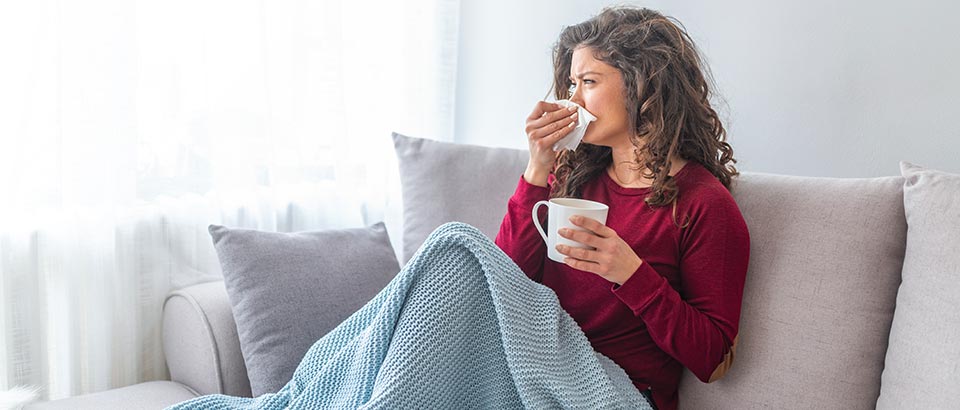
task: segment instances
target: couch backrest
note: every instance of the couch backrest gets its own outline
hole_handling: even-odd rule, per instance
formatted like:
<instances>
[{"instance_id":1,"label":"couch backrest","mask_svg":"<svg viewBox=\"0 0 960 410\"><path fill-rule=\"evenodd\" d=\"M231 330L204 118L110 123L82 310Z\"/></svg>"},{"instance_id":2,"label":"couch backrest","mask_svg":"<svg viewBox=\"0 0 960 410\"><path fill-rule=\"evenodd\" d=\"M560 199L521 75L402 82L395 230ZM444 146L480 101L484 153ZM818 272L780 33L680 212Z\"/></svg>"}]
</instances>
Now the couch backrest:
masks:
<instances>
[{"instance_id":1,"label":"couch backrest","mask_svg":"<svg viewBox=\"0 0 960 410\"><path fill-rule=\"evenodd\" d=\"M905 249L906 229L902 198L902 176L856 179L804 177L742 172L732 192L747 223L751 238L751 256L745 289L738 348L733 369L721 380L705 385L687 371L682 381L680 402L682 408L873 408L879 393L879 384ZM473 224L493 239L506 212L506 203L526 166L527 152L522 150L471 146L425 140L394 134L404 195L404 254L408 259L432 230L443 223L456 220Z\"/></svg>"},{"instance_id":2,"label":"couch backrest","mask_svg":"<svg viewBox=\"0 0 960 410\"><path fill-rule=\"evenodd\" d=\"M733 369L721 380L705 385L687 371L681 383L681 407L690 409L713 408L764 408L871 409L875 407L904 255L907 228L903 212L902 176L861 179L820 178L750 173L743 173L732 192L746 221L751 237L751 255L741 314L740 339Z\"/></svg>"}]
</instances>

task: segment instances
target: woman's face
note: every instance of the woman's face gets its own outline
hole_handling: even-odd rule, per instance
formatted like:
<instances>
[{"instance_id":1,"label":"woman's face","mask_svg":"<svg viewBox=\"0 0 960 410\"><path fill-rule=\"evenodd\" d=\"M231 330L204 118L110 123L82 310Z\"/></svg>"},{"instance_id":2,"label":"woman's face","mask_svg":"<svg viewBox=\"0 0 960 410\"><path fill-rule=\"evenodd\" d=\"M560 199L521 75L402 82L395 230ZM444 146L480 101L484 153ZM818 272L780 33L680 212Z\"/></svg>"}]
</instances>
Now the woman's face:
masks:
<instances>
[{"instance_id":1,"label":"woman's face","mask_svg":"<svg viewBox=\"0 0 960 410\"><path fill-rule=\"evenodd\" d=\"M573 52L571 65L570 80L572 84L570 100L578 104L598 118L588 126L582 142L611 147L629 144L629 123L625 105L624 85L620 70L593 57L593 48L577 47Z\"/></svg>"}]
</instances>

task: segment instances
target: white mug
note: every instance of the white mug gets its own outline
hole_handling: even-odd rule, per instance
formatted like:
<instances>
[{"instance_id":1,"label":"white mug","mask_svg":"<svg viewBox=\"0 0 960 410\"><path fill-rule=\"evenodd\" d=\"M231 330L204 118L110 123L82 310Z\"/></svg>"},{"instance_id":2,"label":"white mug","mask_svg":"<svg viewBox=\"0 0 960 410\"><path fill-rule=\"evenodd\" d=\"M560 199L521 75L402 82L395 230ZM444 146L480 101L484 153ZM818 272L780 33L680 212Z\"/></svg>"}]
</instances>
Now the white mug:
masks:
<instances>
[{"instance_id":1,"label":"white mug","mask_svg":"<svg viewBox=\"0 0 960 410\"><path fill-rule=\"evenodd\" d=\"M605 225L609 207L605 204L588 200L572 198L555 198L548 201L540 201L535 204L532 211L534 224L546 243L549 259L562 263L565 256L556 250L556 244L562 244L574 247L591 249L595 248L571 240L558 235L559 228L569 228L575 230L586 231L586 229L574 225L569 219L572 215L579 215L591 218ZM548 235L541 226L537 212L541 205L548 205Z\"/></svg>"}]
</instances>

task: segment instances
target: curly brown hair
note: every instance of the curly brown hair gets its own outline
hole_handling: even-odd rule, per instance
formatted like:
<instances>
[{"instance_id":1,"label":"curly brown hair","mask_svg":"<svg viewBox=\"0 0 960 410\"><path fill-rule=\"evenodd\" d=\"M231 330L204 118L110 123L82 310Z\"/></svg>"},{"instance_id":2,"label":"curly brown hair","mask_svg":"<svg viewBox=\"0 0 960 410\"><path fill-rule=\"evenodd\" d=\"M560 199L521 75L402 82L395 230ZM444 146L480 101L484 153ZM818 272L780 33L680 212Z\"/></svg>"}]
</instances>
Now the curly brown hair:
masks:
<instances>
[{"instance_id":1,"label":"curly brown hair","mask_svg":"<svg viewBox=\"0 0 960 410\"><path fill-rule=\"evenodd\" d=\"M551 90L557 99L568 99L571 83L569 77L574 49L581 47L589 47L595 58L618 69L622 76L626 99L625 104L634 134L631 138L636 156L632 168L646 178L652 179L651 192L643 199L651 208L673 204L676 224L676 201L679 194L676 182L669 174L671 163L669 159L676 156L703 164L730 192L733 180L739 173L731 163L736 163L731 145L726 142L726 132L717 113L710 105L712 77L693 41L679 21L653 10L628 6L606 7L597 15L586 21L563 29L553 50L554 66L554 80ZM612 161L611 147L583 143L576 151L564 151L558 155L550 197L581 197L583 185L606 169Z\"/></svg>"}]
</instances>

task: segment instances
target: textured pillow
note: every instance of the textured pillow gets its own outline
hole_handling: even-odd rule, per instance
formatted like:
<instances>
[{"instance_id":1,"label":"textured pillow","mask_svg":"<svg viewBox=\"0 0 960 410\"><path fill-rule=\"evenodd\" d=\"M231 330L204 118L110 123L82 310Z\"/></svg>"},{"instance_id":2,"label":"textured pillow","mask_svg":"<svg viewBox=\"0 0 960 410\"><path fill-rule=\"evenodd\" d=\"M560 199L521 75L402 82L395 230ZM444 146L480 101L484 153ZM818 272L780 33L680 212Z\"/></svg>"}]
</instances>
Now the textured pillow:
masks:
<instances>
[{"instance_id":1,"label":"textured pillow","mask_svg":"<svg viewBox=\"0 0 960 410\"><path fill-rule=\"evenodd\" d=\"M447 222L458 221L472 225L491 238L495 238L507 209L507 203L527 165L529 155L526 150L484 147L480 146L442 142L405 136L393 132L393 138L399 165L403 204L402 263L409 260L434 229Z\"/></svg>"},{"instance_id":2,"label":"textured pillow","mask_svg":"<svg viewBox=\"0 0 960 410\"><path fill-rule=\"evenodd\" d=\"M882 389L876 406L880 409L901 409L906 408L929 409L957 408L960 397L960 175L931 170L906 162L900 162L901 172L905 179L903 203L908 227L906 251L902 275L882 378Z\"/></svg>"},{"instance_id":3,"label":"textured pillow","mask_svg":"<svg viewBox=\"0 0 960 410\"><path fill-rule=\"evenodd\" d=\"M209 229L221 264L226 288L230 300L253 396L277 391L290 380L295 369L310 346L367 302L389 282L400 269L383 223L362 228L285 233L230 228L210 224Z\"/></svg>"},{"instance_id":4,"label":"textured pillow","mask_svg":"<svg viewBox=\"0 0 960 410\"><path fill-rule=\"evenodd\" d=\"M906 241L906 223L903 216L902 177L858 178L832 178L792 176L743 172L732 191L750 231L751 252L741 311L740 341L732 368L723 379L706 385L685 371L680 388L680 406L685 409L743 409L760 408L873 409L879 395L881 374Z\"/></svg>"}]
</instances>

